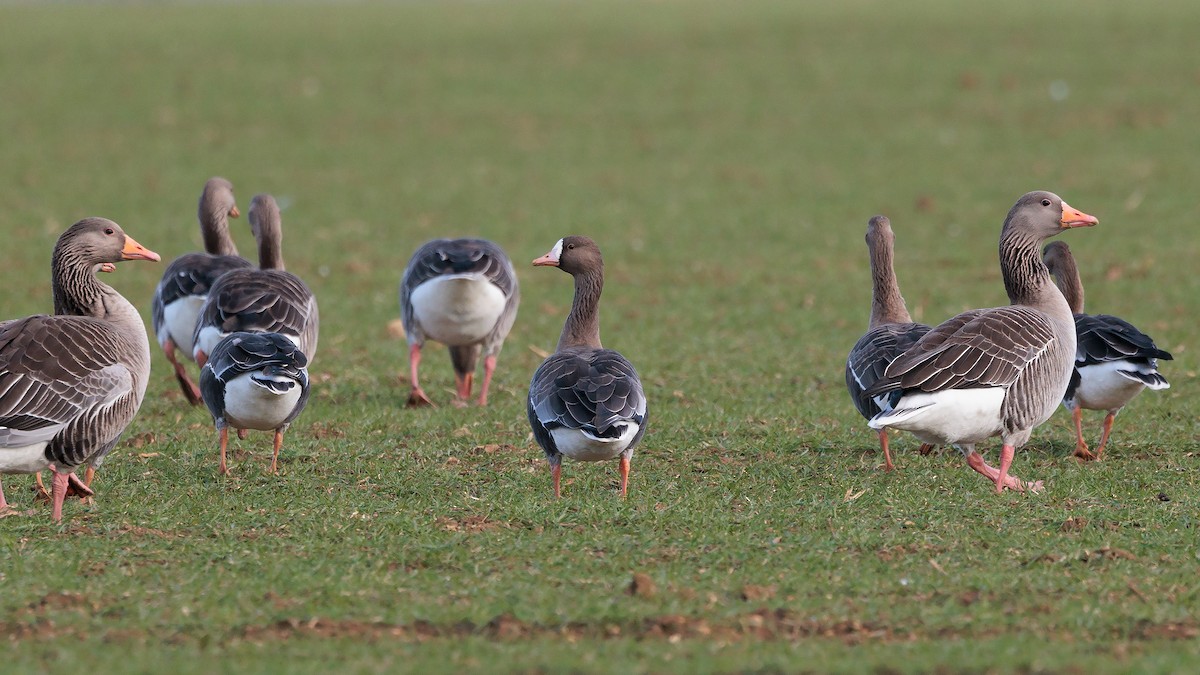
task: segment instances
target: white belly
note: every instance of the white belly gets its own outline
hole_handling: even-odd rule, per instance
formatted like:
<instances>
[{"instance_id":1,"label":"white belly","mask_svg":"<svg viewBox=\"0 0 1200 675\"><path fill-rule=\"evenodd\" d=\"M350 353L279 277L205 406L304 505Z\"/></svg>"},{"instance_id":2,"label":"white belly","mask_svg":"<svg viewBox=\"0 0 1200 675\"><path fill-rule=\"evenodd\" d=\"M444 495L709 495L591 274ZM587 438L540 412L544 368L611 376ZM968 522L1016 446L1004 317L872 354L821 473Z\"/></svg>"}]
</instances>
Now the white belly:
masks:
<instances>
[{"instance_id":1,"label":"white belly","mask_svg":"<svg viewBox=\"0 0 1200 675\"><path fill-rule=\"evenodd\" d=\"M225 419L230 426L243 429L272 430L279 428L294 409L301 395L301 387L297 385L280 393L255 384L249 373L235 378L225 386Z\"/></svg>"},{"instance_id":2,"label":"white belly","mask_svg":"<svg viewBox=\"0 0 1200 675\"><path fill-rule=\"evenodd\" d=\"M207 296L187 296L174 301L163 308L164 321L167 334L179 350L189 358L193 358L195 327ZM160 342L163 336L159 336Z\"/></svg>"},{"instance_id":3,"label":"white belly","mask_svg":"<svg viewBox=\"0 0 1200 675\"><path fill-rule=\"evenodd\" d=\"M869 422L869 426L876 429L888 427L909 431L925 442L939 444L975 443L996 435L1001 431L1000 412L1006 390L996 387L987 388L952 390L930 393L914 393L903 396L894 410L878 415Z\"/></svg>"},{"instance_id":4,"label":"white belly","mask_svg":"<svg viewBox=\"0 0 1200 675\"><path fill-rule=\"evenodd\" d=\"M25 446L0 448L0 474L22 474L39 472L48 468L50 462L45 455L46 441Z\"/></svg>"},{"instance_id":5,"label":"white belly","mask_svg":"<svg viewBox=\"0 0 1200 675\"><path fill-rule=\"evenodd\" d=\"M1121 375L1118 370L1135 368L1132 364L1118 361L1080 367L1080 383L1075 393L1076 403L1085 409L1096 410L1117 410L1123 407L1145 388L1144 384Z\"/></svg>"},{"instance_id":6,"label":"white belly","mask_svg":"<svg viewBox=\"0 0 1200 675\"><path fill-rule=\"evenodd\" d=\"M414 316L426 336L449 346L462 346L479 342L490 333L498 321L505 307L505 298L501 289L481 275L456 275L437 277L421 284L412 292L410 299Z\"/></svg>"},{"instance_id":7,"label":"white belly","mask_svg":"<svg viewBox=\"0 0 1200 675\"><path fill-rule=\"evenodd\" d=\"M629 422L621 437L613 439L596 437L576 429L559 428L551 431L557 450L563 455L577 461L600 461L612 459L620 455L629 445L638 432L639 425Z\"/></svg>"}]
</instances>

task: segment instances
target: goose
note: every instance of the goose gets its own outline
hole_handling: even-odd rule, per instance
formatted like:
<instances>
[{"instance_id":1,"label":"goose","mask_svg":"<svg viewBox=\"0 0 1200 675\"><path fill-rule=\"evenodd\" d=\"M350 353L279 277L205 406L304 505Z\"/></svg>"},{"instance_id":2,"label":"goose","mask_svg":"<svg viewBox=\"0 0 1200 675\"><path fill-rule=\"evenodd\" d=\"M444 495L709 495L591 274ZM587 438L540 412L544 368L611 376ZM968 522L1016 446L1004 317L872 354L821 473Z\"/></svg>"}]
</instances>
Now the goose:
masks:
<instances>
[{"instance_id":1,"label":"goose","mask_svg":"<svg viewBox=\"0 0 1200 675\"><path fill-rule=\"evenodd\" d=\"M932 329L928 325L913 322L899 289L893 266L894 233L887 217L878 214L869 220L866 236L872 276L872 303L868 330L854 345L847 358L845 373L847 389L858 412L868 420L881 412L888 405L886 397L872 397L864 394L883 374L892 361ZM878 436L887 472L894 469L889 450L888 431L880 428ZM926 455L931 447L923 443L921 453Z\"/></svg>"},{"instance_id":2,"label":"goose","mask_svg":"<svg viewBox=\"0 0 1200 675\"><path fill-rule=\"evenodd\" d=\"M1070 381L1077 339L1070 309L1039 255L1042 243L1067 228L1097 225L1098 219L1074 209L1052 192L1038 191L1023 195L1008 213L1000 234L999 251L1001 272L1011 305L964 312L937 326L886 367L885 376L866 391L869 396L887 396L891 406L870 419L869 426L877 430L889 427L910 431L925 443L957 445L971 468L993 481L998 494L1005 489L1042 491L1042 481L1025 483L1009 472L1016 448L1026 443L1035 427L1051 417ZM975 444L993 436L1001 437L1002 447L999 469L989 466L975 449Z\"/></svg>"},{"instance_id":3,"label":"goose","mask_svg":"<svg viewBox=\"0 0 1200 675\"><path fill-rule=\"evenodd\" d=\"M230 270L253 267L251 263L240 256L229 232L228 219L239 217L232 184L224 178L214 176L206 182L199 201L198 218L206 252L183 254L168 265L152 299L152 323L159 344L171 365L184 396L194 406L201 402L200 393L180 359L176 355L177 350L188 359L193 359L194 331L199 314L210 289L218 277Z\"/></svg>"},{"instance_id":4,"label":"goose","mask_svg":"<svg viewBox=\"0 0 1200 675\"><path fill-rule=\"evenodd\" d=\"M269 332L282 334L293 341L311 362L317 350L319 317L316 298L306 284L297 276L285 270L281 249L282 229L279 209L274 198L265 193L252 197L248 217L258 245L260 269L234 269L221 276L212 287L202 309L194 331L194 357L202 368L218 341L235 332Z\"/></svg>"},{"instance_id":5,"label":"goose","mask_svg":"<svg viewBox=\"0 0 1200 675\"><path fill-rule=\"evenodd\" d=\"M545 453L551 468L555 498L560 498L561 459L564 455L576 461L604 461L620 456L621 496L627 495L631 457L646 428L647 402L637 372L631 363L617 351L603 348L600 341L598 306L603 286L603 263L599 247L592 239L582 236L570 236L559 240L549 252L533 261L534 266L556 266L574 277L574 299L555 351L535 371L530 383L527 411L534 437Z\"/></svg>"},{"instance_id":6,"label":"goose","mask_svg":"<svg viewBox=\"0 0 1200 675\"><path fill-rule=\"evenodd\" d=\"M447 345L455 374L458 404L465 404L470 397L476 363L481 354L484 358L484 375L478 402L482 406L487 404L489 388L499 352L515 320L520 299L518 282L511 260L497 244L483 239L438 239L422 245L413 255L403 273L400 288L401 317L409 347L409 364L411 391L407 403L411 407L432 404L419 385L418 374L422 346L427 338Z\"/></svg>"},{"instance_id":7,"label":"goose","mask_svg":"<svg viewBox=\"0 0 1200 675\"><path fill-rule=\"evenodd\" d=\"M73 474L77 467L90 463L89 474L103 462L141 406L150 371L149 340L142 319L131 303L96 277L96 272L122 260L160 260L159 256L127 236L116 222L101 218L86 218L69 227L58 239L51 260L55 316L35 315L0 324L0 474L52 471L52 520L61 521L63 504L69 488L84 496L93 492ZM0 484L0 512L8 506Z\"/></svg>"},{"instance_id":8,"label":"goose","mask_svg":"<svg viewBox=\"0 0 1200 675\"><path fill-rule=\"evenodd\" d=\"M1072 413L1077 434L1077 445L1074 455L1083 460L1099 460L1105 448L1116 416L1124 406L1145 389L1159 390L1169 388L1169 382L1157 371L1157 359L1172 360L1172 354L1158 348L1152 339L1124 320L1114 316L1084 314L1084 292L1074 257L1064 242L1053 242L1045 247L1043 259L1062 291L1073 314L1077 336L1074 371L1062 402ZM1082 409L1106 411L1100 443L1095 453L1090 452L1082 433Z\"/></svg>"},{"instance_id":9,"label":"goose","mask_svg":"<svg viewBox=\"0 0 1200 675\"><path fill-rule=\"evenodd\" d=\"M273 457L270 472L275 474L284 433L305 407L309 396L309 382L306 357L291 339L277 333L235 332L222 339L213 350L201 371L200 387L204 401L211 413L219 436L220 459L219 470L222 475L229 475L226 460L228 428L274 431Z\"/></svg>"}]
</instances>

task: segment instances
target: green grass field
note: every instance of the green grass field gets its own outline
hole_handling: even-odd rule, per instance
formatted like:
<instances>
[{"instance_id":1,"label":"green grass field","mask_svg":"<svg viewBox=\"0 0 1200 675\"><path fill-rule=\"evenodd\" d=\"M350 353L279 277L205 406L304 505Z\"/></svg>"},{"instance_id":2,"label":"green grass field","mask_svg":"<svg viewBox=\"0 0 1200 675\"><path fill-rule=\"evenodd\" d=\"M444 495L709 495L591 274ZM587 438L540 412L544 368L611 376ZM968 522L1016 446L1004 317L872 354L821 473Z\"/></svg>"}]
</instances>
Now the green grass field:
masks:
<instances>
[{"instance_id":1,"label":"green grass field","mask_svg":"<svg viewBox=\"0 0 1200 675\"><path fill-rule=\"evenodd\" d=\"M0 519L0 634L4 672L522 672L1194 672L1200 665L1200 460L1194 332L1200 303L1196 131L1200 119L1199 4L1191 1L929 2L522 2L69 4L0 6L0 230L4 234L2 318L51 310L48 255L60 231L83 215L109 216L165 260L200 247L194 204L209 175L231 178L243 212L255 192L272 192L283 205L287 267L307 279L321 300L322 330L311 404L287 437L279 476L269 476L270 437L260 433L234 445L229 480L217 477L216 436L206 411L186 407L158 349L144 407L98 476L96 504L69 503L60 526L32 498L30 476L4 477L10 502L35 514ZM1030 189L1051 189L1102 223L1065 235L1081 264L1090 310L1126 317L1177 357L1162 367L1173 388L1143 395L1122 413L1103 463L1077 465L1069 415L1061 409L1016 457L1015 474L1047 481L1043 495L998 495L952 451L921 458L911 437L896 437L897 473L882 473L875 439L843 390L844 355L866 327L870 293L864 232L870 215L887 213L897 233L897 273L915 319L935 323L965 308L1004 304L995 240L1008 207ZM607 255L602 334L639 367L651 402L651 427L635 457L629 499L618 498L616 464L564 464L564 499L553 501L548 468L526 424L523 397L541 351L552 349L571 299L567 275L527 264L569 233L591 234ZM486 409L450 407L454 377L443 348L429 347L421 369L436 410L405 410L405 343L391 333L400 274L411 252L427 238L478 235L501 242L517 264L524 298ZM106 279L146 311L163 265L131 262ZM246 219L233 222L244 255L253 253ZM1086 418L1094 444L1101 415Z\"/></svg>"}]
</instances>

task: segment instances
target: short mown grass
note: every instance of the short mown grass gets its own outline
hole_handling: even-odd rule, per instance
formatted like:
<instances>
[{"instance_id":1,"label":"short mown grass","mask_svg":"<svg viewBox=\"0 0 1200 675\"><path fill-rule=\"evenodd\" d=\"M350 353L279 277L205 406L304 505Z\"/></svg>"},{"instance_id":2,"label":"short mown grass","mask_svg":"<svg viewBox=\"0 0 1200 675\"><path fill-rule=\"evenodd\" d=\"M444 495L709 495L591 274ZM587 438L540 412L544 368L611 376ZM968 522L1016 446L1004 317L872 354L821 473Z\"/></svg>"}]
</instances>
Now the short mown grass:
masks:
<instances>
[{"instance_id":1,"label":"short mown grass","mask_svg":"<svg viewBox=\"0 0 1200 675\"><path fill-rule=\"evenodd\" d=\"M278 477L266 475L271 443L263 433L233 444L230 479L216 476L216 435L206 412L184 404L160 353L141 412L98 476L95 505L69 504L61 526L32 501L30 477L5 476L6 495L25 515L0 519L0 635L5 641L4 671L306 672L449 671L1193 671L1200 660L1196 362L1190 342L1200 301L1195 121L1200 118L1200 74L1193 55L1200 11L1195 2L1019 2L982 8L946 1L565 3L523 0L514 3L8 4L0 8L0 231L5 235L3 317L49 311L48 256L57 234L82 215L106 215L166 259L199 247L194 202L209 175L230 177L243 210L255 192L272 192L284 206L285 260L320 297L322 330L310 407L288 434ZM921 458L911 437L896 437L898 472L882 473L875 439L844 393L844 355L865 328L870 294L863 232L871 214L889 214L897 234L897 272L915 318L934 323L962 309L1005 303L994 251L1001 219L1020 193L1046 188L1101 220L1100 227L1065 235L1080 261L1090 310L1127 317L1177 356L1162 367L1173 388L1141 396L1120 416L1104 462L1080 466L1066 412L1037 429L1012 471L1047 482L1043 495L997 495L951 451ZM635 458L629 498L618 498L616 465L565 464L562 501L553 500L548 471L524 421L527 378L554 343L571 299L569 277L527 264L569 233L591 234L607 256L602 336L640 369L651 402L650 429ZM454 383L445 350L431 346L421 366L436 410L405 410L405 344L393 334L399 276L412 250L430 237L480 235L501 243L517 263L523 302L486 409L450 407ZM132 262L107 280L145 309L163 266ZM233 222L245 255L253 245L244 220ZM1101 417L1087 418L1093 444Z\"/></svg>"}]
</instances>

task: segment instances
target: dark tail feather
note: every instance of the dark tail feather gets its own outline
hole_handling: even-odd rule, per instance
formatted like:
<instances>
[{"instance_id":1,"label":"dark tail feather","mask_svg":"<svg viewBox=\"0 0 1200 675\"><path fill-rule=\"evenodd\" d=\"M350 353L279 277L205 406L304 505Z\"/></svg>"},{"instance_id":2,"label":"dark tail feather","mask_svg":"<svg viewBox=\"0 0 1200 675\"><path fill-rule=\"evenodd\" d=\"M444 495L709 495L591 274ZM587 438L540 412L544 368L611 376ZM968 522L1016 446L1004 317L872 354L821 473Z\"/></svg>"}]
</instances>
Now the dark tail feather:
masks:
<instances>
[{"instance_id":1,"label":"dark tail feather","mask_svg":"<svg viewBox=\"0 0 1200 675\"><path fill-rule=\"evenodd\" d=\"M1137 371L1123 370L1118 370L1120 374L1130 379L1141 382L1148 387L1155 390L1169 388L1169 382L1160 374L1156 372L1152 372L1146 373Z\"/></svg>"},{"instance_id":2,"label":"dark tail feather","mask_svg":"<svg viewBox=\"0 0 1200 675\"><path fill-rule=\"evenodd\" d=\"M449 347L449 351L455 372L462 375L466 375L475 371L477 361L483 346L477 343L476 344L464 346L455 346Z\"/></svg>"}]
</instances>

